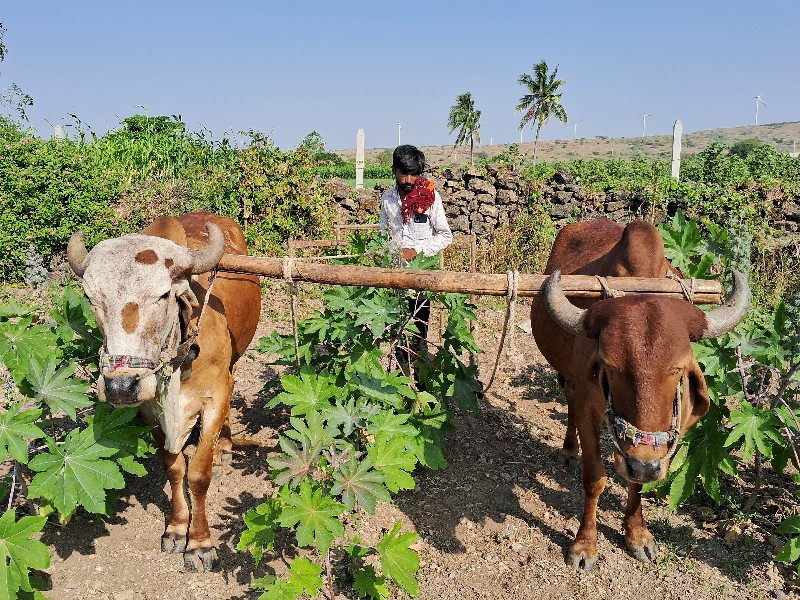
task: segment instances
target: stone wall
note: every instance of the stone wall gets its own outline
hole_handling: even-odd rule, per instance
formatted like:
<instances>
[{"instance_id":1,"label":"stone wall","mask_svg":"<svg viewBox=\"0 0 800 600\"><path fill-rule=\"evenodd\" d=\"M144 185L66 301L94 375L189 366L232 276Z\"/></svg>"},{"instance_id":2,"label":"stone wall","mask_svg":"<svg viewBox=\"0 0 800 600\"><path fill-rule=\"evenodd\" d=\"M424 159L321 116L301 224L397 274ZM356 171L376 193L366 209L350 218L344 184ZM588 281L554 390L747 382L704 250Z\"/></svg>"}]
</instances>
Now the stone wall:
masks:
<instances>
[{"instance_id":1,"label":"stone wall","mask_svg":"<svg viewBox=\"0 0 800 600\"><path fill-rule=\"evenodd\" d=\"M449 223L454 233L468 234L473 232L480 238L489 237L496 228L514 221L520 210L528 204L530 195L535 191L538 198L550 207L550 216L558 228L572 220L584 220L604 216L618 222L627 222L634 219L662 221L666 217L665 208L672 212L673 207L653 206L647 192L643 190L635 192L616 192L603 197L590 195L564 170L558 171L550 182L534 190L525 183L515 168L489 165L486 172L475 167L465 168L435 168L425 176L434 180L443 200ZM351 190L343 180L332 179L326 182L326 188L339 207L339 222L363 222L369 214L377 215L380 207L380 197L385 188ZM772 209L774 227L800 238L800 204L795 198L774 198Z\"/></svg>"}]
</instances>

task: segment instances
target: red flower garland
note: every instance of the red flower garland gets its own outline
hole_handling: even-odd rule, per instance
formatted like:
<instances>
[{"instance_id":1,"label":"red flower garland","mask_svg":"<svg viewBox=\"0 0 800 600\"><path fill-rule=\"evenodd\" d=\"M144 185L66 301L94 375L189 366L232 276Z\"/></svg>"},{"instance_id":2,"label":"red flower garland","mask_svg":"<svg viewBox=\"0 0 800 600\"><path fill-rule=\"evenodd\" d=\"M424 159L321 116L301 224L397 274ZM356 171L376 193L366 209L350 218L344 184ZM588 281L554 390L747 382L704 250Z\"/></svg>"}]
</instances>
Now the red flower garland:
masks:
<instances>
[{"instance_id":1,"label":"red flower garland","mask_svg":"<svg viewBox=\"0 0 800 600\"><path fill-rule=\"evenodd\" d=\"M402 201L401 211L403 223L406 223L412 214L421 214L428 210L435 200L434 188L435 190L435 183L422 177L418 177L412 189Z\"/></svg>"}]
</instances>

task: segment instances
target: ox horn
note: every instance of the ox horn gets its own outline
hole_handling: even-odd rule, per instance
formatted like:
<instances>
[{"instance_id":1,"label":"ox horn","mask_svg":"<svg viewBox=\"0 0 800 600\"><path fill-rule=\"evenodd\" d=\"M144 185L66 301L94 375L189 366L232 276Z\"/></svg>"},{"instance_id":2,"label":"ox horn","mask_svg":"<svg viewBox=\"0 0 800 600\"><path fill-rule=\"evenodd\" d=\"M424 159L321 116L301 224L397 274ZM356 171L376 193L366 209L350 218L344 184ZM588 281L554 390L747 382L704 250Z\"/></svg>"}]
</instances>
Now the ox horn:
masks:
<instances>
[{"instance_id":1,"label":"ox horn","mask_svg":"<svg viewBox=\"0 0 800 600\"><path fill-rule=\"evenodd\" d=\"M748 285L746 276L740 272L733 270L733 287L724 304L706 313L707 326L700 339L714 338L732 330L744 317L748 310L751 298L751 293Z\"/></svg>"},{"instance_id":2,"label":"ox horn","mask_svg":"<svg viewBox=\"0 0 800 600\"><path fill-rule=\"evenodd\" d=\"M544 288L544 298L547 309L554 321L563 329L577 336L585 334L584 321L586 310L578 308L571 303L564 294L561 288L561 271L558 269L552 273L545 283Z\"/></svg>"},{"instance_id":3,"label":"ox horn","mask_svg":"<svg viewBox=\"0 0 800 600\"><path fill-rule=\"evenodd\" d=\"M87 256L88 252L85 245L85 237L84 232L79 230L70 237L67 247L67 256L68 262L72 270L78 277L82 277L85 271L87 265L85 260Z\"/></svg>"},{"instance_id":4,"label":"ox horn","mask_svg":"<svg viewBox=\"0 0 800 600\"><path fill-rule=\"evenodd\" d=\"M207 272L216 267L225 250L225 240L224 235L220 227L211 222L205 222L208 233L208 241L203 249L195 251L191 251L192 257L192 263L191 270L192 274L199 274Z\"/></svg>"}]
</instances>

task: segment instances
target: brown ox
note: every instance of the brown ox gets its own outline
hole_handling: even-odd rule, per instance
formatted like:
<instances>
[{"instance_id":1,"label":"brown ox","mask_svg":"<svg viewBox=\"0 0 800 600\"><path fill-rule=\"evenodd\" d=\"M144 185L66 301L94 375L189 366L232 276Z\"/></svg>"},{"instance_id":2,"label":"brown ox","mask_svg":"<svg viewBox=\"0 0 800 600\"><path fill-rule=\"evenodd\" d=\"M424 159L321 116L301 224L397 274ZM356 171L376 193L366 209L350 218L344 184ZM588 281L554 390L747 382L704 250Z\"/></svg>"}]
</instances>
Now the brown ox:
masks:
<instances>
[{"instance_id":1,"label":"brown ox","mask_svg":"<svg viewBox=\"0 0 800 600\"><path fill-rule=\"evenodd\" d=\"M141 235L135 234L102 241L87 253L82 232L75 233L68 244L68 261L82 281L104 339L97 396L116 405L138 405L145 420L156 427L156 438L172 491L172 514L162 539L162 551L184 553L186 570L199 571L212 569L216 558L206 514L206 497L214 465L231 452L229 414L235 365L254 335L260 313L260 290L258 277L220 273L213 280L210 297L206 298L212 271L224 253L247 254L242 228L231 219L201 212L156 219ZM188 465L188 486L191 499L191 513L184 490L187 467L182 448L199 417L201 433L195 454Z\"/></svg>"},{"instance_id":2,"label":"brown ox","mask_svg":"<svg viewBox=\"0 0 800 600\"><path fill-rule=\"evenodd\" d=\"M560 274L649 277L658 278L675 271L664 258L664 243L656 227L637 220L625 226L604 219L567 225L558 233L545 272L552 275L546 282L544 295L533 302L531 316L533 333L541 353L556 370L568 403L568 425L560 460L578 457L578 438L582 452L582 479L585 497L583 520L567 556L568 563L588 571L597 559L596 508L606 480L600 447L600 431L605 422L614 443L614 461L617 472L628 482L628 497L623 524L627 546L637 559L650 563L656 556L655 543L642 515L640 491L642 484L664 478L681 436L709 410L709 400L704 376L693 355L690 342L729 332L745 316L749 303L749 290L744 276L734 272L734 288L725 305L706 313L685 300L644 295L610 298L600 301L567 299L560 288Z\"/></svg>"}]
</instances>

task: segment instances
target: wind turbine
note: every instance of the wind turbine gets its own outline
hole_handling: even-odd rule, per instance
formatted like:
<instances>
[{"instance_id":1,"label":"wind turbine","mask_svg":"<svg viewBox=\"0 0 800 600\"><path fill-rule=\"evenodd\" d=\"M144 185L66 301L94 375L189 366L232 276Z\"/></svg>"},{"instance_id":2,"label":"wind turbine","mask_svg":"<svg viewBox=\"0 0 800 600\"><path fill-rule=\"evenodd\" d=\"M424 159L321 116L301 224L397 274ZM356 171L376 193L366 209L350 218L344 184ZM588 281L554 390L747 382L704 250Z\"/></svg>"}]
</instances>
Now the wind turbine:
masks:
<instances>
[{"instance_id":1,"label":"wind turbine","mask_svg":"<svg viewBox=\"0 0 800 600\"><path fill-rule=\"evenodd\" d=\"M643 126L642 133L642 137L645 137L646 124L646 120L648 116L655 116L647 113L643 113L643 117L642 122Z\"/></svg>"},{"instance_id":2,"label":"wind turbine","mask_svg":"<svg viewBox=\"0 0 800 600\"><path fill-rule=\"evenodd\" d=\"M578 124L582 122L584 120L582 119L578 121L573 123L574 129L574 140L578 139L577 138L577 128Z\"/></svg>"},{"instance_id":3,"label":"wind turbine","mask_svg":"<svg viewBox=\"0 0 800 600\"><path fill-rule=\"evenodd\" d=\"M760 94L758 94L752 98L755 99L756 103L755 120L755 125L758 125L758 121L759 103L763 104L766 108L766 105L761 98Z\"/></svg>"}]
</instances>

